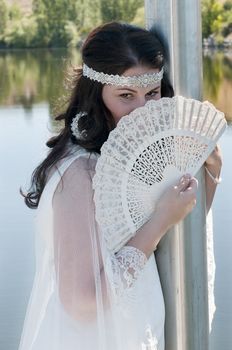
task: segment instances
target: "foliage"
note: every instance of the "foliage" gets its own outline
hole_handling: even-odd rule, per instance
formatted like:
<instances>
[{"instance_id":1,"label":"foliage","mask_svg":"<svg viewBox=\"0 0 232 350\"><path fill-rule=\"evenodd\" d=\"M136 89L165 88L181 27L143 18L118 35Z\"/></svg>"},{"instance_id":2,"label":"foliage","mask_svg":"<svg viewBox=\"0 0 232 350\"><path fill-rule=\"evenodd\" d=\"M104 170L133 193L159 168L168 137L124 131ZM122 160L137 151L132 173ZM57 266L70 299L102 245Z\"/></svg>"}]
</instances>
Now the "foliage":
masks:
<instances>
[{"instance_id":1,"label":"foliage","mask_svg":"<svg viewBox=\"0 0 232 350\"><path fill-rule=\"evenodd\" d=\"M49 0L33 0L33 11L36 16L38 31L36 41L37 39L37 46L61 46L74 45L81 41L82 36L85 36L90 29L103 22L107 22L113 20L131 21L134 17L138 8L143 2L143 0L84 0L56 0L52 2Z\"/></svg>"},{"instance_id":2,"label":"foliage","mask_svg":"<svg viewBox=\"0 0 232 350\"><path fill-rule=\"evenodd\" d=\"M10 20L12 21L16 20L20 20L22 17L22 12L20 7L19 4L14 3L9 7L8 11L8 15Z\"/></svg>"},{"instance_id":3,"label":"foliage","mask_svg":"<svg viewBox=\"0 0 232 350\"><path fill-rule=\"evenodd\" d=\"M101 23L101 16L100 9L99 0L70 0L71 3L73 1L72 7L71 5L69 16L69 20L73 22L77 27L77 29L81 34L89 32L89 30L98 25Z\"/></svg>"},{"instance_id":4,"label":"foliage","mask_svg":"<svg viewBox=\"0 0 232 350\"><path fill-rule=\"evenodd\" d=\"M232 33L232 0L229 0L225 2L223 6L224 10L223 15L223 20L224 24L223 26L222 35L225 37L231 33Z\"/></svg>"},{"instance_id":5,"label":"foliage","mask_svg":"<svg viewBox=\"0 0 232 350\"><path fill-rule=\"evenodd\" d=\"M221 3L220 3L216 0L203 0L202 3L202 34L204 38L208 38L211 34L216 33L218 34L220 30L222 27L222 19L223 7Z\"/></svg>"},{"instance_id":6,"label":"foliage","mask_svg":"<svg viewBox=\"0 0 232 350\"><path fill-rule=\"evenodd\" d=\"M75 23L71 21L67 21L65 27L65 31L68 43L68 46L75 47L77 43L81 42L80 30L79 32L78 29Z\"/></svg>"},{"instance_id":7,"label":"foliage","mask_svg":"<svg viewBox=\"0 0 232 350\"><path fill-rule=\"evenodd\" d=\"M5 31L4 36L5 45L8 47L21 48L35 47L36 43L34 41L35 36L36 38L37 32L37 24L35 18L33 17L22 16L20 19L15 20L11 20Z\"/></svg>"},{"instance_id":8,"label":"foliage","mask_svg":"<svg viewBox=\"0 0 232 350\"><path fill-rule=\"evenodd\" d=\"M67 1L63 0L49 1L51 0L33 0L33 11L36 17L37 24L38 28L37 32L37 36L35 39L37 43L37 46L66 46L68 43L68 36L65 30L66 25L68 20Z\"/></svg>"},{"instance_id":9,"label":"foliage","mask_svg":"<svg viewBox=\"0 0 232 350\"><path fill-rule=\"evenodd\" d=\"M10 8L5 7L6 11L4 32L2 34L2 46L19 48L28 47L32 47L34 38L37 32L37 28L35 18L32 16L23 16L20 8L17 4L13 4ZM4 10L0 3L1 12Z\"/></svg>"},{"instance_id":10,"label":"foliage","mask_svg":"<svg viewBox=\"0 0 232 350\"><path fill-rule=\"evenodd\" d=\"M143 5L142 7L138 8L135 16L132 22L131 23L131 24L136 25L141 27L145 27L145 9Z\"/></svg>"},{"instance_id":11,"label":"foliage","mask_svg":"<svg viewBox=\"0 0 232 350\"><path fill-rule=\"evenodd\" d=\"M4 0L0 0L0 39L1 37L1 36L4 32L7 22L8 16L8 10L6 4Z\"/></svg>"},{"instance_id":12,"label":"foliage","mask_svg":"<svg viewBox=\"0 0 232 350\"><path fill-rule=\"evenodd\" d=\"M138 8L142 6L144 2L143 0L117 0L119 1L111 0L100 0L100 5L102 20L104 22L106 22L114 20L122 20L126 22L131 22L134 18L136 14Z\"/></svg>"},{"instance_id":13,"label":"foliage","mask_svg":"<svg viewBox=\"0 0 232 350\"><path fill-rule=\"evenodd\" d=\"M224 10L227 11L228 11L232 10L232 0L227 0L223 5Z\"/></svg>"},{"instance_id":14,"label":"foliage","mask_svg":"<svg viewBox=\"0 0 232 350\"><path fill-rule=\"evenodd\" d=\"M232 0L228 0L223 4L217 0L202 0L202 33L204 38L208 38L210 35L214 35L217 39L217 41L223 41L223 38L231 32L232 22Z\"/></svg>"},{"instance_id":15,"label":"foliage","mask_svg":"<svg viewBox=\"0 0 232 350\"><path fill-rule=\"evenodd\" d=\"M90 30L101 23L117 20L132 23L140 26L144 26L144 0L41 0L32 0L32 14L23 14L18 4L8 5L6 0L0 0L0 47L39 47L78 46ZM232 0L228 0L223 4L218 0L202 0L202 21L203 37L206 38L212 35L219 41L223 42L225 36L232 32Z\"/></svg>"},{"instance_id":16,"label":"foliage","mask_svg":"<svg viewBox=\"0 0 232 350\"><path fill-rule=\"evenodd\" d=\"M82 36L85 36L89 30L103 22L107 22L113 20L121 20L129 22L129 21L133 20L138 8L143 4L143 0L84 0L56 0L52 2L49 0L33 0L33 12L36 17L37 25L38 29L36 41L37 41L37 46L64 46L76 44L80 41ZM74 37L71 36L73 32Z\"/></svg>"}]
</instances>

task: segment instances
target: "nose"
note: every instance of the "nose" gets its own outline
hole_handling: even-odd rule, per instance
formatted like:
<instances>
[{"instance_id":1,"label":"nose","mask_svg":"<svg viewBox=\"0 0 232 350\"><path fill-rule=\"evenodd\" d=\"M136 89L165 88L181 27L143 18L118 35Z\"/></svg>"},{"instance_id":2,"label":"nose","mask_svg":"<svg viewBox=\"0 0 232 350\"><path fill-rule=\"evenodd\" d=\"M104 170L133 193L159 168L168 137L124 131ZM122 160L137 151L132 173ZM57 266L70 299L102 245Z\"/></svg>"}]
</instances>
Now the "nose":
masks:
<instances>
[{"instance_id":1,"label":"nose","mask_svg":"<svg viewBox=\"0 0 232 350\"><path fill-rule=\"evenodd\" d=\"M147 101L145 96L137 96L136 100L134 101L133 108L134 109L144 106Z\"/></svg>"}]
</instances>

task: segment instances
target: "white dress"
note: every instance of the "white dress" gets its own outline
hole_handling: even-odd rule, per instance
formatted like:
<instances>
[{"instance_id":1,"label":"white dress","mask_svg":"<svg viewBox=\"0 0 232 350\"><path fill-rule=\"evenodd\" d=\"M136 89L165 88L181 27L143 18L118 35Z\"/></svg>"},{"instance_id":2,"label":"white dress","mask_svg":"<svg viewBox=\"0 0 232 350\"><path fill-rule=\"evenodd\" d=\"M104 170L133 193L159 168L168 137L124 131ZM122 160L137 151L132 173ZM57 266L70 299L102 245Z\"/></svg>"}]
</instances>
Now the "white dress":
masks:
<instances>
[{"instance_id":1,"label":"white dress","mask_svg":"<svg viewBox=\"0 0 232 350\"><path fill-rule=\"evenodd\" d=\"M104 245L98 225L95 220L95 212L93 200L92 179L98 155L89 153L77 146L72 154L59 164L58 169L54 171L47 183L41 197L36 218L36 273L24 324L19 350L153 350L164 350L164 318L165 314L163 297L154 254L147 259L144 253L136 248L126 245L113 255L101 250Z\"/></svg>"}]
</instances>

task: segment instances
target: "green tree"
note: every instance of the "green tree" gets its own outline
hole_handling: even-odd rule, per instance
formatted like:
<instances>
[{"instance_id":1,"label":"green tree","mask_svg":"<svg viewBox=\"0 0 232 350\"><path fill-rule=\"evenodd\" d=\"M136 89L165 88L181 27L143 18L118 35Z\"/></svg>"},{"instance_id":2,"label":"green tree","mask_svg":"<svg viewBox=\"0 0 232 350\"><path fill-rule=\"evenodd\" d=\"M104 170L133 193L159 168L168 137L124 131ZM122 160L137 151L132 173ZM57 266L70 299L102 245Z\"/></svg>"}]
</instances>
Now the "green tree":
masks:
<instances>
[{"instance_id":1,"label":"green tree","mask_svg":"<svg viewBox=\"0 0 232 350\"><path fill-rule=\"evenodd\" d=\"M232 0L229 0L225 2L223 6L224 10L223 15L223 28L222 33L224 37L225 37L231 33L232 33Z\"/></svg>"},{"instance_id":2,"label":"green tree","mask_svg":"<svg viewBox=\"0 0 232 350\"><path fill-rule=\"evenodd\" d=\"M114 20L122 20L126 22L131 22L134 18L139 7L140 8L143 4L143 0L117 0L119 1L111 0L100 0L100 4L101 16L103 22L106 22Z\"/></svg>"},{"instance_id":3,"label":"green tree","mask_svg":"<svg viewBox=\"0 0 232 350\"><path fill-rule=\"evenodd\" d=\"M131 23L131 24L136 25L141 27L145 27L145 9L143 5L142 7L138 8L138 9L134 18L132 22Z\"/></svg>"},{"instance_id":4,"label":"green tree","mask_svg":"<svg viewBox=\"0 0 232 350\"><path fill-rule=\"evenodd\" d=\"M0 39L4 32L6 27L8 16L8 12L6 4L4 0L0 0Z\"/></svg>"},{"instance_id":5,"label":"green tree","mask_svg":"<svg viewBox=\"0 0 232 350\"><path fill-rule=\"evenodd\" d=\"M75 23L80 34L84 33L84 34L94 27L100 24L101 23L100 6L100 0L70 0L70 5L69 20Z\"/></svg>"},{"instance_id":6,"label":"green tree","mask_svg":"<svg viewBox=\"0 0 232 350\"><path fill-rule=\"evenodd\" d=\"M227 11L231 11L232 9L232 0L227 0L223 5L224 10Z\"/></svg>"},{"instance_id":7,"label":"green tree","mask_svg":"<svg viewBox=\"0 0 232 350\"><path fill-rule=\"evenodd\" d=\"M100 21L99 0L54 0L53 2L49 0L33 0L33 11L37 19L38 29L37 41L39 46L67 46L71 41L72 45L84 33L101 22Z\"/></svg>"},{"instance_id":8,"label":"green tree","mask_svg":"<svg viewBox=\"0 0 232 350\"><path fill-rule=\"evenodd\" d=\"M9 20L13 21L16 20L20 20L23 16L22 17L22 12L21 8L19 4L14 3L10 6L8 6L8 10Z\"/></svg>"},{"instance_id":9,"label":"green tree","mask_svg":"<svg viewBox=\"0 0 232 350\"><path fill-rule=\"evenodd\" d=\"M33 0L33 11L36 17L38 27L37 36L37 42L39 46L66 46L68 42L68 37L66 34L65 27L67 23L68 19L69 8L70 2L67 0L56 0L52 1L48 0Z\"/></svg>"},{"instance_id":10,"label":"green tree","mask_svg":"<svg viewBox=\"0 0 232 350\"><path fill-rule=\"evenodd\" d=\"M37 33L37 24L34 18L35 17L28 17L26 16L21 18L21 20L13 20L9 21L9 22L6 29L4 33L4 41L6 46L8 47L25 48L30 47L34 47L36 43L35 42L34 38L36 37Z\"/></svg>"},{"instance_id":11,"label":"green tree","mask_svg":"<svg viewBox=\"0 0 232 350\"><path fill-rule=\"evenodd\" d=\"M222 28L223 26L223 7L221 3L220 3L216 0L202 0L202 32L203 38L206 38L210 36L210 35L214 33L218 34Z\"/></svg>"}]
</instances>

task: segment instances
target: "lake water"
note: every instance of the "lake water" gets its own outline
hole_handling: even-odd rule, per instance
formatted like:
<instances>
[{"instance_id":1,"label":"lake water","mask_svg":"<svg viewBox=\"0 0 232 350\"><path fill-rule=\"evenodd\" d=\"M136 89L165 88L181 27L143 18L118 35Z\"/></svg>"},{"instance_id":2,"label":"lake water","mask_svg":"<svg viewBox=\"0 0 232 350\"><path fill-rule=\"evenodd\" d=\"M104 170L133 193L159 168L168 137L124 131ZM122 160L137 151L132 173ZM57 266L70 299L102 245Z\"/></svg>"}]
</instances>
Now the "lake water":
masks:
<instances>
[{"instance_id":1,"label":"lake water","mask_svg":"<svg viewBox=\"0 0 232 350\"><path fill-rule=\"evenodd\" d=\"M77 50L70 51L62 50L29 50L27 51L0 52L0 156L1 162L0 185L0 235L1 239L0 252L0 350L17 350L26 308L32 284L35 267L34 260L34 242L33 219L36 211L28 209L24 204L19 194L19 186L27 188L31 174L36 165L45 157L46 151L45 143L51 134L55 132L57 125L51 117L52 111L63 91L63 72L65 67L63 58L68 57L75 65L79 59L79 54ZM217 189L213 206L214 224L214 249L216 266L215 293L216 310L211 337L211 350L232 350L232 239L232 187L231 183L232 175L232 160L231 156L232 142L232 129L230 125L220 141L223 153L224 164L222 172L223 183ZM204 99L211 101L219 108L226 113L228 121L232 121L232 53L205 52L204 61Z\"/></svg>"}]
</instances>

